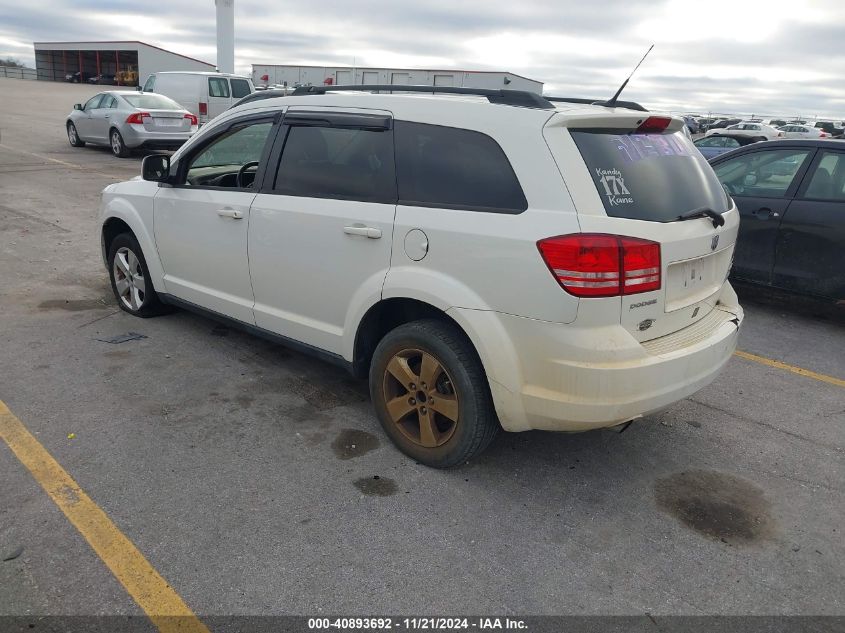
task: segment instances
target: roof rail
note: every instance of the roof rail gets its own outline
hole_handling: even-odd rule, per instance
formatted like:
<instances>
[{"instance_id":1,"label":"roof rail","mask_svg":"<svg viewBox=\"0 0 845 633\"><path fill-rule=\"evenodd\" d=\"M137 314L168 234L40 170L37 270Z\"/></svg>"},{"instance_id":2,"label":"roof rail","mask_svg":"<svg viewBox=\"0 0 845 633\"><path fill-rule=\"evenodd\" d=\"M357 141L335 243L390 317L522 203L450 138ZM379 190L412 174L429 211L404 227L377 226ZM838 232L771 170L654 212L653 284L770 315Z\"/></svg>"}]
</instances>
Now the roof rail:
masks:
<instances>
[{"instance_id":1,"label":"roof rail","mask_svg":"<svg viewBox=\"0 0 845 633\"><path fill-rule=\"evenodd\" d=\"M546 96L545 99L551 102L561 102L602 106L609 107L620 107L633 110L646 112L649 111L637 102L617 100L614 105L608 105L608 103L604 101L592 99L569 97L558 97Z\"/></svg>"},{"instance_id":2,"label":"roof rail","mask_svg":"<svg viewBox=\"0 0 845 633\"><path fill-rule=\"evenodd\" d=\"M385 84L368 85L318 86L304 86L298 87L293 91L293 96L324 94L328 92L349 91L382 92L401 92L472 95L486 97L490 103L542 109L554 109L553 105L541 95L532 92L506 89L485 89L475 88L417 85L401 85Z\"/></svg>"},{"instance_id":3,"label":"roof rail","mask_svg":"<svg viewBox=\"0 0 845 633\"><path fill-rule=\"evenodd\" d=\"M268 89L254 92L244 97L232 105L230 109L253 101L286 96L322 95L328 92L352 91L363 92L406 92L440 94L461 94L487 97L490 103L544 109L554 109L554 102L561 102L602 106L607 106L606 102L599 100L582 98L542 96L534 92L503 89L488 89L440 86L379 84L375 85L311 86L300 86L293 89ZM613 107L618 107L645 112L649 111L637 102L619 100Z\"/></svg>"},{"instance_id":4,"label":"roof rail","mask_svg":"<svg viewBox=\"0 0 845 633\"><path fill-rule=\"evenodd\" d=\"M249 102L277 97L288 96L292 94L289 90L279 89L266 89L248 94L231 105L229 109L231 109Z\"/></svg>"},{"instance_id":5,"label":"roof rail","mask_svg":"<svg viewBox=\"0 0 845 633\"><path fill-rule=\"evenodd\" d=\"M286 96L321 95L327 92L347 91L368 92L406 92L460 94L486 96L491 103L545 109L553 109L554 105L539 94L526 91L487 89L479 89L459 87L390 85L354 85L332 86L301 86L294 89L268 89L254 92L242 98L231 106L230 109L253 101Z\"/></svg>"}]
</instances>

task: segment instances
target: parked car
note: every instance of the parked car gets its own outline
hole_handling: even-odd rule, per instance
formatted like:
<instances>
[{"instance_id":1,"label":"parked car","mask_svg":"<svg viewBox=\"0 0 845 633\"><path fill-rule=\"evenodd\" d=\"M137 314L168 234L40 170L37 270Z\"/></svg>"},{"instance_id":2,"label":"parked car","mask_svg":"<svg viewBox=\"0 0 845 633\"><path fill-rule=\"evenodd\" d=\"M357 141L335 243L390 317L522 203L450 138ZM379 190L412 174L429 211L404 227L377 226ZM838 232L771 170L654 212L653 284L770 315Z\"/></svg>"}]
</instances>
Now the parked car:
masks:
<instances>
[{"instance_id":1,"label":"parked car","mask_svg":"<svg viewBox=\"0 0 845 633\"><path fill-rule=\"evenodd\" d=\"M65 81L72 83L80 83L84 81L89 81L92 75L90 73L79 71L68 73L65 76Z\"/></svg>"},{"instance_id":2,"label":"parked car","mask_svg":"<svg viewBox=\"0 0 845 633\"><path fill-rule=\"evenodd\" d=\"M845 129L845 123L841 122L842 121L836 122L821 121L815 123L814 127L822 130L827 133L831 136L837 136L842 134Z\"/></svg>"},{"instance_id":3,"label":"parked car","mask_svg":"<svg viewBox=\"0 0 845 633\"><path fill-rule=\"evenodd\" d=\"M197 118L172 100L161 95L126 91L108 91L99 93L83 104L76 104L66 121L66 129L69 142L73 147L83 147L87 143L109 146L116 157L126 157L132 149L177 149L197 131Z\"/></svg>"},{"instance_id":4,"label":"parked car","mask_svg":"<svg viewBox=\"0 0 845 633\"><path fill-rule=\"evenodd\" d=\"M252 100L215 118L173 156L147 156L141 166L144 180L113 184L104 189L100 214L103 254L119 306L130 314L147 317L172 304L209 312L262 335L331 360L368 379L374 408L386 434L413 459L438 468L462 463L479 453L499 429L577 431L619 425L661 409L709 384L733 354L743 313L727 278L740 216L708 164L682 133L683 120L619 108L551 102L536 94L516 91L482 91L494 104L448 91L422 99L396 93L390 95L319 88L308 94Z\"/></svg>"},{"instance_id":5,"label":"parked car","mask_svg":"<svg viewBox=\"0 0 845 633\"><path fill-rule=\"evenodd\" d=\"M778 129L784 133L784 137L788 139L809 139L826 138L830 136L830 135L822 129L807 125L789 124L778 128Z\"/></svg>"},{"instance_id":6,"label":"parked car","mask_svg":"<svg viewBox=\"0 0 845 633\"><path fill-rule=\"evenodd\" d=\"M169 97L198 117L200 126L224 112L240 99L255 91L252 81L249 77L213 72L174 71L154 73L149 76L144 85L144 91L158 93Z\"/></svg>"},{"instance_id":7,"label":"parked car","mask_svg":"<svg viewBox=\"0 0 845 633\"><path fill-rule=\"evenodd\" d=\"M724 132L720 134L715 134L698 139L693 142L705 158L709 159L722 154L758 141L754 137L739 135L730 135Z\"/></svg>"},{"instance_id":8,"label":"parked car","mask_svg":"<svg viewBox=\"0 0 845 633\"><path fill-rule=\"evenodd\" d=\"M840 301L845 299L845 159L845 144L831 140L786 140L754 144L710 161L720 180L734 199L742 216L732 275L737 279L804 294Z\"/></svg>"},{"instance_id":9,"label":"parked car","mask_svg":"<svg viewBox=\"0 0 845 633\"><path fill-rule=\"evenodd\" d=\"M88 83L96 85L98 84L103 85L114 85L116 80L115 75L111 74L100 74L92 76L88 79Z\"/></svg>"},{"instance_id":10,"label":"parked car","mask_svg":"<svg viewBox=\"0 0 845 633\"><path fill-rule=\"evenodd\" d=\"M730 119L719 119L712 123L707 127L707 131L723 129L735 124L740 123L741 119L732 118Z\"/></svg>"},{"instance_id":11,"label":"parked car","mask_svg":"<svg viewBox=\"0 0 845 633\"><path fill-rule=\"evenodd\" d=\"M776 129L761 123L747 122L740 122L740 123L728 126L723 131L733 136L748 136L760 141L765 140L772 140L783 137L784 133ZM716 130L708 130L707 135L715 134Z\"/></svg>"},{"instance_id":12,"label":"parked car","mask_svg":"<svg viewBox=\"0 0 845 633\"><path fill-rule=\"evenodd\" d=\"M698 134L700 130L700 127L698 123L694 118L690 117L683 117L685 123L688 129L691 134Z\"/></svg>"}]
</instances>

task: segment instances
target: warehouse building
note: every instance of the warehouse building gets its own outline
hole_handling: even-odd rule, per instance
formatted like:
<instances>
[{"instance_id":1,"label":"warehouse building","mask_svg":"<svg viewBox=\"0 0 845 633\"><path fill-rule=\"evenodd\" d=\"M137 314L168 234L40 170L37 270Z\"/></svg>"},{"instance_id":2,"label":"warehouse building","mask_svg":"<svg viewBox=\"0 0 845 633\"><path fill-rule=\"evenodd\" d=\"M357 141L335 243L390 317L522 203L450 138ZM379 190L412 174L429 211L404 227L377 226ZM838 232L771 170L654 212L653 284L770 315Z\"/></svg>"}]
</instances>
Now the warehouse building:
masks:
<instances>
[{"instance_id":1,"label":"warehouse building","mask_svg":"<svg viewBox=\"0 0 845 633\"><path fill-rule=\"evenodd\" d=\"M99 83L136 86L154 72L179 70L214 71L215 65L138 41L108 41L104 42L34 42L37 77L40 80L86 82L93 78L102 77Z\"/></svg>"},{"instance_id":2,"label":"warehouse building","mask_svg":"<svg viewBox=\"0 0 845 633\"><path fill-rule=\"evenodd\" d=\"M542 94L544 83L512 73L493 71L444 70L311 66L253 64L252 78L255 85L284 85L292 87L302 85L421 85L523 90Z\"/></svg>"}]
</instances>

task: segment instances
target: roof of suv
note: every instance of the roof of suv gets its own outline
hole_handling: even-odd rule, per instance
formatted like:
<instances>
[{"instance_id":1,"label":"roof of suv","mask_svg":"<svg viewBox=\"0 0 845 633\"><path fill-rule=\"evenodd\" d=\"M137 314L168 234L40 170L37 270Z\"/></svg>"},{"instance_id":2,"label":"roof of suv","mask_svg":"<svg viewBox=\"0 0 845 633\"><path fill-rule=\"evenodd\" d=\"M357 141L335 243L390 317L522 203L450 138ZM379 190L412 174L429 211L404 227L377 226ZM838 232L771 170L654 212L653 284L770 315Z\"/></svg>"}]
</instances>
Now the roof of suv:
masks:
<instances>
[{"instance_id":1,"label":"roof of suv","mask_svg":"<svg viewBox=\"0 0 845 633\"><path fill-rule=\"evenodd\" d=\"M295 106L307 108L333 107L390 111L394 118L432 124L492 130L502 126L526 125L533 129L540 129L555 114L599 116L603 119L625 115L645 118L644 113L621 108L609 108L596 105L577 103L556 103L549 108L517 107L491 103L484 97L464 95L418 94L379 94L349 91L322 95L278 96L273 95L260 99L253 99L241 104L236 104L228 111L232 113L286 106Z\"/></svg>"},{"instance_id":2,"label":"roof of suv","mask_svg":"<svg viewBox=\"0 0 845 633\"><path fill-rule=\"evenodd\" d=\"M255 101L291 96L295 97L314 96L324 98L328 95L335 95L349 93L382 97L387 96L396 96L425 95L429 97L446 99L453 103L455 98L468 97L475 101L486 99L489 103L544 110L570 109L574 106L561 104L574 104L578 106L593 106L605 108L621 108L646 112L647 110L637 103L627 101L605 102L593 99L544 96L534 92L504 89L489 89L453 87L380 85L351 85L347 86L303 86L296 88L292 94L286 90L278 90L270 89L253 93L244 97L231 107L237 107Z\"/></svg>"}]
</instances>

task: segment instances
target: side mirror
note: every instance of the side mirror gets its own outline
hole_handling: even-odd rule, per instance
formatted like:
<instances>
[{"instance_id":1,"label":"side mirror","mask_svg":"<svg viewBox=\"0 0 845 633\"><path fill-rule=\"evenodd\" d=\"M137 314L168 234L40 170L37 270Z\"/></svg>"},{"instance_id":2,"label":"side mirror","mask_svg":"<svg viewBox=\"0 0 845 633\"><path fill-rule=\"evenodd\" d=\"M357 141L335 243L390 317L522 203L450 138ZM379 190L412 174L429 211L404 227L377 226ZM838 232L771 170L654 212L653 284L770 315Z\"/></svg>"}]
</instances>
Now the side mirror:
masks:
<instances>
[{"instance_id":1,"label":"side mirror","mask_svg":"<svg viewBox=\"0 0 845 633\"><path fill-rule=\"evenodd\" d=\"M139 85L135 87L135 90L139 92L142 92L143 90L142 86Z\"/></svg>"},{"instance_id":2,"label":"side mirror","mask_svg":"<svg viewBox=\"0 0 845 633\"><path fill-rule=\"evenodd\" d=\"M170 157L166 155L148 155L142 161L142 177L144 181L161 182L165 182L169 179L170 171Z\"/></svg>"},{"instance_id":3,"label":"side mirror","mask_svg":"<svg viewBox=\"0 0 845 633\"><path fill-rule=\"evenodd\" d=\"M82 111L83 109L83 108L82 104L78 103L77 103L73 105L73 109L76 110Z\"/></svg>"}]
</instances>

